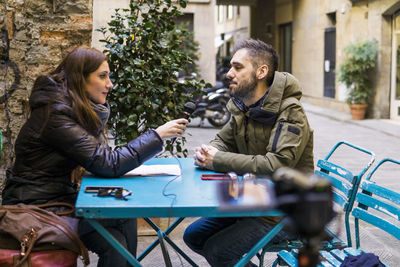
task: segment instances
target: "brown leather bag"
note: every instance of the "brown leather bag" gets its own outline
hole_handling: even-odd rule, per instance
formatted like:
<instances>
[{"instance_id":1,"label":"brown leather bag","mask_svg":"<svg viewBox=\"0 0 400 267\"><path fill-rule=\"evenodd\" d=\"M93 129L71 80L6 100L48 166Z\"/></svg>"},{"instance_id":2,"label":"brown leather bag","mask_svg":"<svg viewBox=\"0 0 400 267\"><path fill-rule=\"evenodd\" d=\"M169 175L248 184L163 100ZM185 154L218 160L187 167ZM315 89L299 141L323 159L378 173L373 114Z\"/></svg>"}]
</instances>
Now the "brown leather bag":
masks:
<instances>
[{"instance_id":1,"label":"brown leather bag","mask_svg":"<svg viewBox=\"0 0 400 267\"><path fill-rule=\"evenodd\" d=\"M88 252L77 234L77 219L65 216L65 217L57 216L73 213L74 209L73 205L66 203L52 203L38 206L21 204L15 205L4 205L0 207L0 248L6 248L11 244L10 239L17 240L20 245L20 250L6 249L0 249L0 267L11 266L61 266L65 267L70 266L76 266L76 259L78 254L82 256L82 259L85 265L89 264ZM56 214L43 208L53 207L66 206L72 209L66 212L61 212Z\"/></svg>"},{"instance_id":2,"label":"brown leather bag","mask_svg":"<svg viewBox=\"0 0 400 267\"><path fill-rule=\"evenodd\" d=\"M20 251L14 250L0 249L0 267L9 267L13 266L28 267L55 267L53 266L62 267L76 267L78 254L72 251L66 250L59 250L43 251L31 252L24 262L20 261L21 258Z\"/></svg>"}]
</instances>

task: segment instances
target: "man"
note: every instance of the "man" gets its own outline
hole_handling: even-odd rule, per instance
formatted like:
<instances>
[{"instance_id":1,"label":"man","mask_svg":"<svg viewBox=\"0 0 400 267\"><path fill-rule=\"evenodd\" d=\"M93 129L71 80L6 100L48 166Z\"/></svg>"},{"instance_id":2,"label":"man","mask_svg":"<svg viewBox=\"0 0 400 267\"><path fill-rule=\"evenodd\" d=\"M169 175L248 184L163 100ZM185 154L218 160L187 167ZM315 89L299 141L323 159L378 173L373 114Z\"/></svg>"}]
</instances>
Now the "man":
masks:
<instances>
[{"instance_id":1,"label":"man","mask_svg":"<svg viewBox=\"0 0 400 267\"><path fill-rule=\"evenodd\" d=\"M227 74L230 81L231 99L226 106L232 114L232 119L216 136L209 145L204 145L196 149L195 158L196 164L201 167L219 172L233 171L239 174L250 173L261 175L270 174L282 166L289 166L304 172L313 172L313 134L302 106L299 101L302 95L301 89L297 80L288 73L277 72L279 58L272 46L258 40L248 39L240 42L234 48L235 52L231 60L231 68ZM186 244L194 251L204 256L212 266L232 266L260 240L282 218L278 217L268 217L256 218L201 218L187 228L183 237ZM273 241L294 238L282 230ZM248 266L255 265L250 262Z\"/></svg>"}]
</instances>

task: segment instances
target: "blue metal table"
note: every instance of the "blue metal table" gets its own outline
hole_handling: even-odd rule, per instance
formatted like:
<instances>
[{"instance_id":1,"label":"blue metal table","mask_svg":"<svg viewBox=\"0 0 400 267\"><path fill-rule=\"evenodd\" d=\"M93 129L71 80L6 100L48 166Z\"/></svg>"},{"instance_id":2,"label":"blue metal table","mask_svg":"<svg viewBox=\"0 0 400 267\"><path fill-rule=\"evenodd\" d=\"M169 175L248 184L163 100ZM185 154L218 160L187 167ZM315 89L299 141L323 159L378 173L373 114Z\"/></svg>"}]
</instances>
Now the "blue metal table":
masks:
<instances>
[{"instance_id":1,"label":"blue metal table","mask_svg":"<svg viewBox=\"0 0 400 267\"><path fill-rule=\"evenodd\" d=\"M193 266L197 266L168 236L185 217L233 217L256 216L272 216L283 215L277 210L257 210L221 211L216 193L218 181L203 181L200 176L204 173L210 173L210 171L197 169L192 158L179 159L182 170L182 177L170 176L144 176L113 178L84 177L82 181L76 204L76 215L84 218L111 244L134 266L141 266L139 262L156 246L160 243L162 247L165 240ZM101 218L138 218L143 217L157 232L160 237L136 259L100 224L95 220ZM128 196L126 201L109 197L104 198L93 197L94 193L85 193L84 189L88 186L120 186L133 192L133 196ZM252 249L236 266L243 266L265 245L283 228L283 223L279 223L275 228L256 245ZM148 217L179 217L164 233ZM178 160L173 158L154 158L145 163L146 165L163 164L178 164ZM163 190L169 181L174 179L166 188L164 192L170 196L163 196ZM172 195L176 196L172 206Z\"/></svg>"}]
</instances>

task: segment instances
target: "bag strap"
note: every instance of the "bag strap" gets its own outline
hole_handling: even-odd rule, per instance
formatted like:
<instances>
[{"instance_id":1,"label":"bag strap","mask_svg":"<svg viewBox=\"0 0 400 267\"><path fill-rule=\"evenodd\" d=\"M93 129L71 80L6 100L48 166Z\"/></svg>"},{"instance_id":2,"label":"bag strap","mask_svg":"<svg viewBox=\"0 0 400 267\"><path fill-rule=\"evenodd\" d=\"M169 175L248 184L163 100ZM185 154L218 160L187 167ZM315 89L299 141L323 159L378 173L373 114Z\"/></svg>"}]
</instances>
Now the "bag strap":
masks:
<instances>
[{"instance_id":1,"label":"bag strap","mask_svg":"<svg viewBox=\"0 0 400 267\"><path fill-rule=\"evenodd\" d=\"M50 224L56 227L66 234L78 247L80 252L79 254L82 256L84 264L88 266L90 262L87 249L82 242L76 233L72 231L70 227L57 217L57 215L50 213L43 214L37 211L31 209L6 207L2 206L0 209L4 209L8 210L12 212L21 213L28 213L32 215L42 222Z\"/></svg>"},{"instance_id":2,"label":"bag strap","mask_svg":"<svg viewBox=\"0 0 400 267\"><path fill-rule=\"evenodd\" d=\"M54 213L60 216L69 215L74 213L75 211L75 206L69 203L63 202L56 202L54 203L49 203L37 205L34 206L36 206L43 209L51 207L66 207L70 209L71 210L59 212L56 212Z\"/></svg>"}]
</instances>

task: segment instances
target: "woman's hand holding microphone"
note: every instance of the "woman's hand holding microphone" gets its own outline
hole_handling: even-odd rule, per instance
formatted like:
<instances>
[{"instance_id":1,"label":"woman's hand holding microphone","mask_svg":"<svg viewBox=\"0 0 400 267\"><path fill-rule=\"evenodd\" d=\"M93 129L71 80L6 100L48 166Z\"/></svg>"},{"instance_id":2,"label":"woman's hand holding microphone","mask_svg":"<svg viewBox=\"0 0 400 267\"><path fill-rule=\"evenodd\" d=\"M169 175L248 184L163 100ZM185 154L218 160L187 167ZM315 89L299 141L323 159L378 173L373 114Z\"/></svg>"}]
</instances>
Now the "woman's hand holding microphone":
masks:
<instances>
[{"instance_id":1,"label":"woman's hand holding microphone","mask_svg":"<svg viewBox=\"0 0 400 267\"><path fill-rule=\"evenodd\" d=\"M155 130L162 139L173 137L181 137L185 131L186 129L186 124L188 123L188 119L181 118L179 119L171 120L160 126L156 129Z\"/></svg>"}]
</instances>

